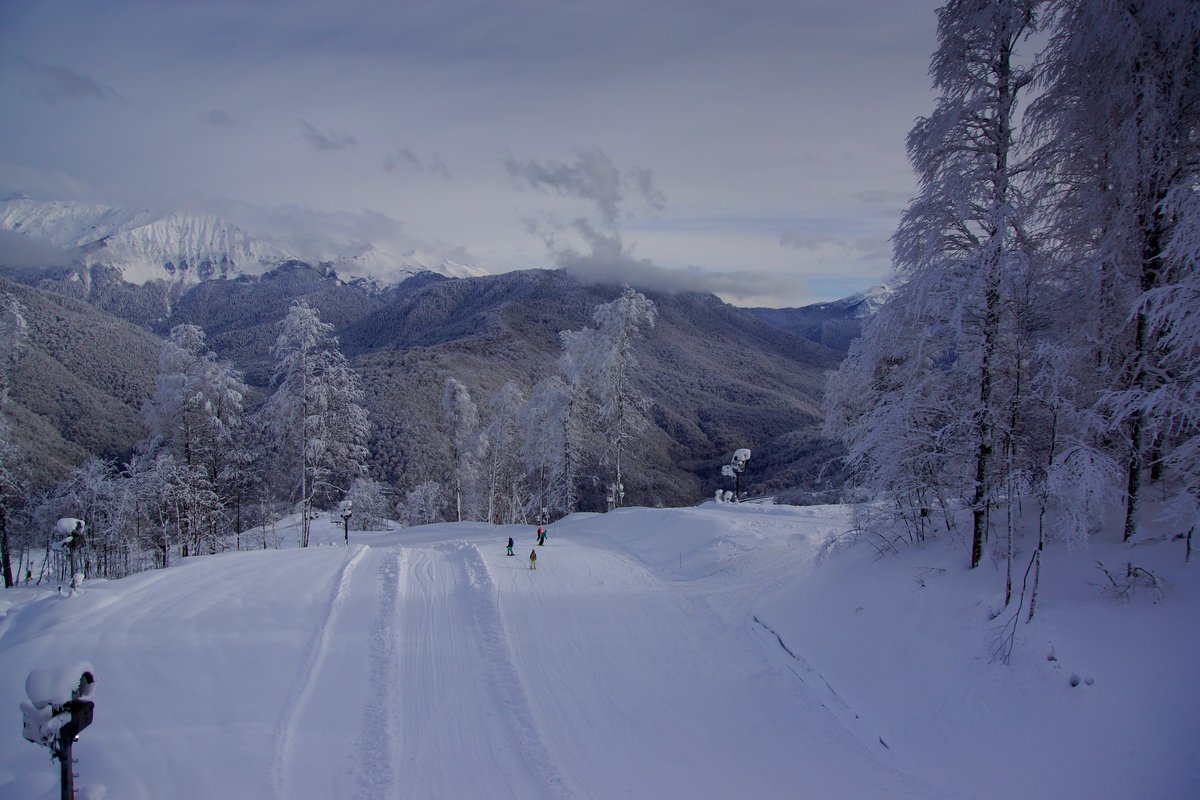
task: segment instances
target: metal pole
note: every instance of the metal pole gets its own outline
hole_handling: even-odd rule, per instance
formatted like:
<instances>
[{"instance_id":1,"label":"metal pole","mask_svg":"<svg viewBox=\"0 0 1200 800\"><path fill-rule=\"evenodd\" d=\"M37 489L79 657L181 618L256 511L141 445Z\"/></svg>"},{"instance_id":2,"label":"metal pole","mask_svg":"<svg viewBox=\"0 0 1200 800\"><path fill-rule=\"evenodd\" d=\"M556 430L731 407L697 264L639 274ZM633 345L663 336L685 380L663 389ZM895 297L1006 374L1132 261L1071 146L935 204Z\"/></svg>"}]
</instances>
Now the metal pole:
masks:
<instances>
[{"instance_id":1,"label":"metal pole","mask_svg":"<svg viewBox=\"0 0 1200 800\"><path fill-rule=\"evenodd\" d=\"M63 746L63 751L57 755L60 761L60 770L61 800L74 800L72 760L72 740L68 740Z\"/></svg>"}]
</instances>

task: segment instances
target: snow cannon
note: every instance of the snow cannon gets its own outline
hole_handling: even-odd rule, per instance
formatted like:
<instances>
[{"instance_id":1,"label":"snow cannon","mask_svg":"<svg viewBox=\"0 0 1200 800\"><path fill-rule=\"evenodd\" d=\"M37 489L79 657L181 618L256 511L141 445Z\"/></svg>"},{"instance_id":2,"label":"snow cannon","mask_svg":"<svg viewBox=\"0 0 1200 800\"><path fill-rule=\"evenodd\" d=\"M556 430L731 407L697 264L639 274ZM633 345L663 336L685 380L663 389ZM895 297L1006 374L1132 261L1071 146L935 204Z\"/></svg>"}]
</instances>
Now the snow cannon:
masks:
<instances>
[{"instance_id":1,"label":"snow cannon","mask_svg":"<svg viewBox=\"0 0 1200 800\"><path fill-rule=\"evenodd\" d=\"M83 729L88 727L93 719L94 704L91 699L95 688L95 672L89 662L80 662L64 667L33 669L27 678L26 689L30 702L21 704L24 721L24 739L49 747L56 754L65 751Z\"/></svg>"},{"instance_id":2,"label":"snow cannon","mask_svg":"<svg viewBox=\"0 0 1200 800\"><path fill-rule=\"evenodd\" d=\"M95 671L89 662L78 662L67 666L34 669L26 679L26 692L30 701L20 703L23 719L23 735L26 740L50 748L53 758L59 759L62 798L73 798L72 746L78 735L93 722L94 704L91 699L95 686Z\"/></svg>"}]
</instances>

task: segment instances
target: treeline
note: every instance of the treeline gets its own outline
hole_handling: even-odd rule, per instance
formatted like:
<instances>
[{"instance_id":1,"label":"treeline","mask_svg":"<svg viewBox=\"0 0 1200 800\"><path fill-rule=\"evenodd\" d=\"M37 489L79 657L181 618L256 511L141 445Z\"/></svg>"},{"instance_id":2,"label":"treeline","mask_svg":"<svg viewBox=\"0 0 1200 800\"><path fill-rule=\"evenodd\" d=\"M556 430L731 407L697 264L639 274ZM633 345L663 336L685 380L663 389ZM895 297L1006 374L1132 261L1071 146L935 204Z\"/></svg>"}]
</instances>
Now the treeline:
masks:
<instances>
[{"instance_id":1,"label":"treeline","mask_svg":"<svg viewBox=\"0 0 1200 800\"><path fill-rule=\"evenodd\" d=\"M930 65L937 100L932 114L917 121L906 142L920 184L895 233L895 264L904 284L867 328L827 386L827 427L844 441L859 496L877 500L874 532L890 544L956 528L960 512L969 517L970 566L978 566L991 542L1008 558L1008 597L1013 593L1013 519L1024 501L1037 521L1037 539L1026 572L1036 579L1045 538L1085 539L1101 529L1106 514L1118 510L1125 541L1144 536L1146 497L1156 502L1155 529L1190 537L1200 510L1200 178L1200 4L1186 0L1134 0L1120 4L1087 0L952 0L938 11L938 44ZM1039 52L1023 52L1030 42L1045 43Z\"/></svg>"},{"instance_id":2,"label":"treeline","mask_svg":"<svg viewBox=\"0 0 1200 800\"><path fill-rule=\"evenodd\" d=\"M622 479L637 434L645 428L647 403L637 387L633 339L657 317L654 303L630 289L595 310L596 327L562 333L561 372L537 384L527 398L510 380L479 410L461 381L445 380L439 437L451 443L451 452L413 480L402 499L369 475L369 426L361 389L329 325L302 300L292 303L271 352L275 364L270 397L251 413L245 407L247 387L241 372L209 349L203 330L191 324L176 325L162 344L154 393L142 406L147 435L124 464L93 457L73 470L68 479L46 493L32 494L21 479L22 455L11 443L4 415L0 412L0 529L6 587L19 580L67 583L72 567L86 577L117 578L186 556L279 545L274 521L299 511L301 547L309 543L309 524L316 510L350 509L357 529L375 529L387 518L414 525L445 520L550 521L576 509L581 500L620 506L624 497ZM22 351L25 323L19 301L0 292L0 363L5 382ZM56 533L56 521L65 517L83 521L83 538Z\"/></svg>"},{"instance_id":3,"label":"treeline","mask_svg":"<svg viewBox=\"0 0 1200 800\"><path fill-rule=\"evenodd\" d=\"M441 405L441 422L449 444L441 480L426 482L410 492L401 508L410 522L481 520L499 523L547 522L582 508L617 508L625 503L625 478L631 463L638 460L642 435L650 423L647 414L650 405L639 384L634 343L644 329L655 326L658 311L652 301L628 287L615 300L595 307L593 327L561 332L560 371L535 384L526 398L514 381L507 381L481 411L464 383L452 377L445 380Z\"/></svg>"},{"instance_id":4,"label":"treeline","mask_svg":"<svg viewBox=\"0 0 1200 800\"><path fill-rule=\"evenodd\" d=\"M166 566L178 557L270 543L245 541L244 532L298 510L327 507L346 495L355 479L365 475L367 422L356 380L328 325L302 300L291 306L272 351L276 366L271 397L251 415L244 406L247 389L241 372L209 350L203 330L189 324L177 325L162 344L154 391L141 408L147 434L125 463L93 457L74 469L67 480L47 492L33 493L22 479L23 455L11 444L6 423L0 427L0 540L5 586L19 579L67 582L70 562L86 577L119 577L153 566ZM11 295L0 293L4 343L4 396L12 364L21 357L25 326L20 305ZM83 539L56 541L55 520L70 517L84 522Z\"/></svg>"}]
</instances>

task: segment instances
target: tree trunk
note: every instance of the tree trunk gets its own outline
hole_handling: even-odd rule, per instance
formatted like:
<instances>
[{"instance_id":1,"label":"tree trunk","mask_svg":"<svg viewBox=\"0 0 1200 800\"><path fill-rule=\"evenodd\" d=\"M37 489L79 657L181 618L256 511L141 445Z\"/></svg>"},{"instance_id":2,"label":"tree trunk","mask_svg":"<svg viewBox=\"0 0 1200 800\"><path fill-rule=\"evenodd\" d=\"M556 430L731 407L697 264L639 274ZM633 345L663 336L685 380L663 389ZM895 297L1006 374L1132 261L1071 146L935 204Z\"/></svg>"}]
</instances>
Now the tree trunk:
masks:
<instances>
[{"instance_id":1,"label":"tree trunk","mask_svg":"<svg viewBox=\"0 0 1200 800\"><path fill-rule=\"evenodd\" d=\"M11 561L10 546L10 541L7 523L7 507L4 501L0 499L0 560L2 564L4 588L11 588L14 584Z\"/></svg>"},{"instance_id":2,"label":"tree trunk","mask_svg":"<svg viewBox=\"0 0 1200 800\"><path fill-rule=\"evenodd\" d=\"M1130 450L1127 468L1127 497L1123 536L1123 541L1128 541L1137 534L1141 487L1143 482L1145 439L1145 421L1143 412L1136 408L1129 418ZM1160 256L1164 235L1164 222L1157 207L1162 198L1156 197L1148 218L1144 219L1145 231L1139 287L1143 294L1159 285L1161 266ZM1151 381L1149 365L1154 345L1144 311L1136 312L1134 340L1132 387L1140 395L1146 392Z\"/></svg>"},{"instance_id":3,"label":"tree trunk","mask_svg":"<svg viewBox=\"0 0 1200 800\"><path fill-rule=\"evenodd\" d=\"M999 326L999 288L990 277L985 296L984 344L980 365L979 388L979 406L976 423L977 447L975 457L975 483L972 500L973 533L972 544L971 569L978 567L981 561L988 527L987 505L990 501L989 494L992 427L990 420L990 409L992 401L992 365Z\"/></svg>"},{"instance_id":4,"label":"tree trunk","mask_svg":"<svg viewBox=\"0 0 1200 800\"><path fill-rule=\"evenodd\" d=\"M1131 416L1130 429L1131 443L1127 471L1126 504L1123 534L1123 541L1128 541L1137 533L1142 477L1142 465L1141 450L1143 442L1143 422L1141 412L1136 412Z\"/></svg>"}]
</instances>

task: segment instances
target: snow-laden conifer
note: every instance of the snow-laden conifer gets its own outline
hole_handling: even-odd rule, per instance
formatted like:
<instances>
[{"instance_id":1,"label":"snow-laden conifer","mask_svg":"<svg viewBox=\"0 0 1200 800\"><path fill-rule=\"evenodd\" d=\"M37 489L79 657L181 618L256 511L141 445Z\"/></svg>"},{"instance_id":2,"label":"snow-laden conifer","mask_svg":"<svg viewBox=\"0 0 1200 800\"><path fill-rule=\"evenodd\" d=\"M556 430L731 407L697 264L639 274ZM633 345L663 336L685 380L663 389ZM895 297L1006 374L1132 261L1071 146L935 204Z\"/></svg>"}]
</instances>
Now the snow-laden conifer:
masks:
<instances>
[{"instance_id":1,"label":"snow-laden conifer","mask_svg":"<svg viewBox=\"0 0 1200 800\"><path fill-rule=\"evenodd\" d=\"M142 407L150 433L148 448L151 453L161 450L169 453L176 464L170 491L180 510L182 555L198 552L202 541L207 541L209 552L217 549L226 497L233 490L223 484L230 478L230 466L240 460L243 444L240 439L244 399L247 389L241 374L230 362L221 360L208 348L204 332L196 326L184 323L173 328L161 349L155 393Z\"/></svg>"}]
</instances>

